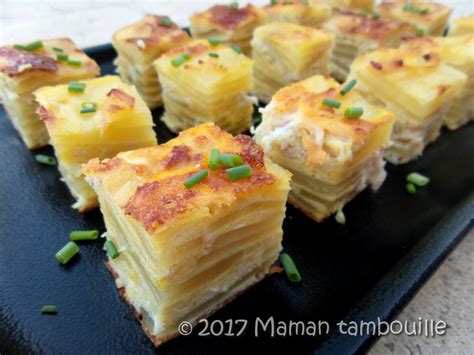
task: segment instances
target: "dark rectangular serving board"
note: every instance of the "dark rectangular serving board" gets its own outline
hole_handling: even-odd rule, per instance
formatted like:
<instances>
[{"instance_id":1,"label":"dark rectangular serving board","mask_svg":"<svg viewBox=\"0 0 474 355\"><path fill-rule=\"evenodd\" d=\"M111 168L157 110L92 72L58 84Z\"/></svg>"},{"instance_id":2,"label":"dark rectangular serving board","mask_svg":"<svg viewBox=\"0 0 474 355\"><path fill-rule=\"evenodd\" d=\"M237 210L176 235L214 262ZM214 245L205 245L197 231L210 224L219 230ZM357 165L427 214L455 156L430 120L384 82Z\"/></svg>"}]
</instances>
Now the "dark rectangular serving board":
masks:
<instances>
[{"instance_id":1,"label":"dark rectangular serving board","mask_svg":"<svg viewBox=\"0 0 474 355\"><path fill-rule=\"evenodd\" d=\"M283 274L270 276L212 316L210 320L247 319L250 324L240 337L210 336L179 336L155 350L161 354L202 354L243 353L251 351L304 354L313 352L342 354L365 351L375 339L370 336L353 337L341 335L333 326L328 336L271 337L269 333L254 337L255 317L265 320L273 316L275 320L337 321L392 319L435 268L469 229L474 215L474 125L470 124L455 132L444 131L441 137L427 149L421 159L403 166L387 166L388 176L378 193L365 190L344 208L348 223L339 226L332 218L321 224L317 224L289 205L284 225L284 250L292 255L302 275L302 284L291 284ZM80 244L80 255L64 267L53 256L68 240L69 231L80 229L105 229L99 209L82 215L71 208L73 200L55 168L38 165L33 157L38 153L53 154L51 146L31 152L26 149L6 117L0 117L0 286L0 353L46 353L89 354L154 353L155 348L145 335L130 309L119 296L112 277L105 267L105 253L102 249L103 240ZM102 74L113 73L114 49L109 45L92 48L87 51L102 66ZM431 183L412 196L405 193L405 176L413 170L430 176ZM158 137L161 143L175 136L159 121L161 110L155 110L154 115ZM40 315L43 304L56 304L60 312L54 316Z\"/></svg>"}]
</instances>

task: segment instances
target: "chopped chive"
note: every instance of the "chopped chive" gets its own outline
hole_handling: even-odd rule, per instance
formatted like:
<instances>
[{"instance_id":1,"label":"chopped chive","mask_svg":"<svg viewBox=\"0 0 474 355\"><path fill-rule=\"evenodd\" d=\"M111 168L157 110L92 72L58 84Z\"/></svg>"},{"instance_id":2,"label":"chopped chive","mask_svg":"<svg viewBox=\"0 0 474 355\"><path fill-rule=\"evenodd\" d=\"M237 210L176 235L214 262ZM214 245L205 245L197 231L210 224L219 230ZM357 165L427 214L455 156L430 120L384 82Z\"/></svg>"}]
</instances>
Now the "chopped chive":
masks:
<instances>
[{"instance_id":1,"label":"chopped chive","mask_svg":"<svg viewBox=\"0 0 474 355\"><path fill-rule=\"evenodd\" d=\"M376 11L375 10L372 14L373 19L379 19L381 15L380 14L380 13Z\"/></svg>"},{"instance_id":2,"label":"chopped chive","mask_svg":"<svg viewBox=\"0 0 474 355\"><path fill-rule=\"evenodd\" d=\"M59 47L52 47L53 50L57 52L63 52L63 49Z\"/></svg>"},{"instance_id":3,"label":"chopped chive","mask_svg":"<svg viewBox=\"0 0 474 355\"><path fill-rule=\"evenodd\" d=\"M426 186L430 181L431 180L427 177L423 175L416 172L411 172L413 173L408 174L406 178L407 181L416 185L420 187Z\"/></svg>"},{"instance_id":4,"label":"chopped chive","mask_svg":"<svg viewBox=\"0 0 474 355\"><path fill-rule=\"evenodd\" d=\"M231 2L229 6L234 9L238 9L239 5L240 4L236 1L232 1L234 2Z\"/></svg>"},{"instance_id":5,"label":"chopped chive","mask_svg":"<svg viewBox=\"0 0 474 355\"><path fill-rule=\"evenodd\" d=\"M336 100L333 100L326 98L322 101L322 105L335 108L339 108L341 106L341 102Z\"/></svg>"},{"instance_id":6,"label":"chopped chive","mask_svg":"<svg viewBox=\"0 0 474 355\"><path fill-rule=\"evenodd\" d=\"M104 247L107 252L107 255L110 257L108 258L114 259L118 257L120 253L118 251L115 245L112 240L108 240L104 243Z\"/></svg>"},{"instance_id":7,"label":"chopped chive","mask_svg":"<svg viewBox=\"0 0 474 355\"><path fill-rule=\"evenodd\" d=\"M58 61L66 61L66 63L69 59L69 56L66 54L57 54L56 58L57 58Z\"/></svg>"},{"instance_id":8,"label":"chopped chive","mask_svg":"<svg viewBox=\"0 0 474 355\"><path fill-rule=\"evenodd\" d=\"M236 53L241 54L242 54L242 50L241 49L238 45L234 44L231 44L230 46Z\"/></svg>"},{"instance_id":9,"label":"chopped chive","mask_svg":"<svg viewBox=\"0 0 474 355\"><path fill-rule=\"evenodd\" d=\"M416 186L412 183L407 183L406 186L406 191L411 195L415 194L416 192Z\"/></svg>"},{"instance_id":10,"label":"chopped chive","mask_svg":"<svg viewBox=\"0 0 474 355\"><path fill-rule=\"evenodd\" d=\"M308 6L309 4L308 0L301 0L301 2L300 0L301 4Z\"/></svg>"},{"instance_id":11,"label":"chopped chive","mask_svg":"<svg viewBox=\"0 0 474 355\"><path fill-rule=\"evenodd\" d=\"M44 165L55 166L57 165L57 162L55 158L51 156L41 154L37 154L35 157L35 160L39 163Z\"/></svg>"},{"instance_id":12,"label":"chopped chive","mask_svg":"<svg viewBox=\"0 0 474 355\"><path fill-rule=\"evenodd\" d=\"M416 36L420 37L424 36L424 32L425 33L423 29L419 28L416 28L415 32Z\"/></svg>"},{"instance_id":13,"label":"chopped chive","mask_svg":"<svg viewBox=\"0 0 474 355\"><path fill-rule=\"evenodd\" d=\"M250 165L246 164L244 165L243 165L226 169L227 177L228 175L229 180L233 181L241 179L246 177L250 177L251 175L251 170Z\"/></svg>"},{"instance_id":14,"label":"chopped chive","mask_svg":"<svg viewBox=\"0 0 474 355\"><path fill-rule=\"evenodd\" d=\"M210 169L215 170L218 168L219 161L219 157L220 153L218 149L215 148L211 150L209 161L208 165Z\"/></svg>"},{"instance_id":15,"label":"chopped chive","mask_svg":"<svg viewBox=\"0 0 474 355\"><path fill-rule=\"evenodd\" d=\"M85 91L86 85L85 83L75 82L71 82L68 87L68 91L71 92L76 92L81 93Z\"/></svg>"},{"instance_id":16,"label":"chopped chive","mask_svg":"<svg viewBox=\"0 0 474 355\"><path fill-rule=\"evenodd\" d=\"M278 2L278 0L272 0L269 2L273 5L276 5Z\"/></svg>"},{"instance_id":17,"label":"chopped chive","mask_svg":"<svg viewBox=\"0 0 474 355\"><path fill-rule=\"evenodd\" d=\"M357 81L358 80L353 79L352 80L348 82L340 92L341 95L345 95L346 94L356 85Z\"/></svg>"},{"instance_id":18,"label":"chopped chive","mask_svg":"<svg viewBox=\"0 0 474 355\"><path fill-rule=\"evenodd\" d=\"M83 63L79 60L75 60L69 59L65 62L68 64L74 66L81 66L82 64Z\"/></svg>"},{"instance_id":19,"label":"chopped chive","mask_svg":"<svg viewBox=\"0 0 474 355\"><path fill-rule=\"evenodd\" d=\"M55 254L56 259L62 264L66 264L73 256L79 252L79 248L76 243L72 241L67 243L64 247Z\"/></svg>"},{"instance_id":20,"label":"chopped chive","mask_svg":"<svg viewBox=\"0 0 474 355\"><path fill-rule=\"evenodd\" d=\"M208 176L208 171L204 169L195 174L189 178L184 182L184 186L187 188L190 188L203 180Z\"/></svg>"},{"instance_id":21,"label":"chopped chive","mask_svg":"<svg viewBox=\"0 0 474 355\"><path fill-rule=\"evenodd\" d=\"M288 254L284 253L280 255L280 261L282 264L285 270L286 274L288 278L291 282L297 283L301 281L301 276L292 258Z\"/></svg>"},{"instance_id":22,"label":"chopped chive","mask_svg":"<svg viewBox=\"0 0 474 355\"><path fill-rule=\"evenodd\" d=\"M90 230L86 231L72 231L70 234L70 240L73 241L91 240L95 240L98 239L99 234L99 230Z\"/></svg>"},{"instance_id":23,"label":"chopped chive","mask_svg":"<svg viewBox=\"0 0 474 355\"><path fill-rule=\"evenodd\" d=\"M415 11L413 10L417 7L412 3L406 3L403 7L403 11L410 12Z\"/></svg>"},{"instance_id":24,"label":"chopped chive","mask_svg":"<svg viewBox=\"0 0 474 355\"><path fill-rule=\"evenodd\" d=\"M16 49L28 51L33 51L38 49L43 48L43 42L41 41L36 41L25 45L21 45L15 44L14 47Z\"/></svg>"},{"instance_id":25,"label":"chopped chive","mask_svg":"<svg viewBox=\"0 0 474 355\"><path fill-rule=\"evenodd\" d=\"M216 46L220 44L221 42L220 40L215 37L210 37L208 40L209 44L212 46Z\"/></svg>"},{"instance_id":26,"label":"chopped chive","mask_svg":"<svg viewBox=\"0 0 474 355\"><path fill-rule=\"evenodd\" d=\"M191 55L187 53L184 53L178 56L174 59L171 62L174 67L178 67L182 65L185 61L190 59L191 57Z\"/></svg>"},{"instance_id":27,"label":"chopped chive","mask_svg":"<svg viewBox=\"0 0 474 355\"><path fill-rule=\"evenodd\" d=\"M229 167L234 167L239 166L243 164L243 160L241 156L240 155L232 154L220 154L218 158L219 163L224 166Z\"/></svg>"},{"instance_id":28,"label":"chopped chive","mask_svg":"<svg viewBox=\"0 0 474 355\"><path fill-rule=\"evenodd\" d=\"M170 26L171 28L172 22L168 17L165 17L161 19L160 24L161 26L169 28Z\"/></svg>"},{"instance_id":29,"label":"chopped chive","mask_svg":"<svg viewBox=\"0 0 474 355\"><path fill-rule=\"evenodd\" d=\"M44 314L57 314L57 306L55 305L46 305L41 308L41 313Z\"/></svg>"},{"instance_id":30,"label":"chopped chive","mask_svg":"<svg viewBox=\"0 0 474 355\"><path fill-rule=\"evenodd\" d=\"M427 8L423 8L421 9L420 9L416 12L419 14L424 15L428 13L429 11L429 9Z\"/></svg>"},{"instance_id":31,"label":"chopped chive","mask_svg":"<svg viewBox=\"0 0 474 355\"><path fill-rule=\"evenodd\" d=\"M446 37L447 36L449 32L449 28L451 27L447 26L444 30L443 35L441 36Z\"/></svg>"},{"instance_id":32,"label":"chopped chive","mask_svg":"<svg viewBox=\"0 0 474 355\"><path fill-rule=\"evenodd\" d=\"M96 112L97 110L97 104L93 102L84 102L83 104L82 102L80 113L82 114Z\"/></svg>"},{"instance_id":33,"label":"chopped chive","mask_svg":"<svg viewBox=\"0 0 474 355\"><path fill-rule=\"evenodd\" d=\"M214 52L210 52L207 54L211 57L215 58L219 58L219 54Z\"/></svg>"},{"instance_id":34,"label":"chopped chive","mask_svg":"<svg viewBox=\"0 0 474 355\"><path fill-rule=\"evenodd\" d=\"M361 117L363 113L363 108L361 107L350 107L346 109L344 114L346 118L351 119L357 119Z\"/></svg>"}]
</instances>

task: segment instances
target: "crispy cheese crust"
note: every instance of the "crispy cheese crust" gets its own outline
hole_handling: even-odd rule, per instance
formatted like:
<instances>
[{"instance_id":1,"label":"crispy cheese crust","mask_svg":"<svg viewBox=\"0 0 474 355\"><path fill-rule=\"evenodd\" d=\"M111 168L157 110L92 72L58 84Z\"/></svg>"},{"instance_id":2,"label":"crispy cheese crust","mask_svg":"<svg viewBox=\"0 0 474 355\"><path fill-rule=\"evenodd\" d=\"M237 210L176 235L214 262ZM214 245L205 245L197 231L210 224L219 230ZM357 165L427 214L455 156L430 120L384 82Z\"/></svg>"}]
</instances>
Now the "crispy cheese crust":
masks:
<instances>
[{"instance_id":1,"label":"crispy cheese crust","mask_svg":"<svg viewBox=\"0 0 474 355\"><path fill-rule=\"evenodd\" d=\"M230 6L220 5L216 5L205 11L193 15L190 19L190 28L193 38L207 38L214 37L218 39L223 43L229 44L236 43L247 55L251 55L250 42L254 29L263 23L265 19L265 12L261 9L257 8L250 4L242 8L235 8Z\"/></svg>"},{"instance_id":2,"label":"crispy cheese crust","mask_svg":"<svg viewBox=\"0 0 474 355\"><path fill-rule=\"evenodd\" d=\"M135 85L139 93L145 101L150 109L160 106L162 104L161 93L161 89L156 72L153 67L153 61L160 57L163 53L174 47L182 45L190 41L190 36L173 22L166 16L155 15L147 14L144 18L137 22L123 28L118 31L113 35L112 42L114 47L118 53L118 57L115 62L119 74L126 83Z\"/></svg>"},{"instance_id":3,"label":"crispy cheese crust","mask_svg":"<svg viewBox=\"0 0 474 355\"><path fill-rule=\"evenodd\" d=\"M331 7L326 3L318 1L311 1L311 2L299 0L289 2L289 1L282 0L271 4L266 5L264 9L267 15L266 22L287 22L307 26L318 27L331 16Z\"/></svg>"},{"instance_id":4,"label":"crispy cheese crust","mask_svg":"<svg viewBox=\"0 0 474 355\"><path fill-rule=\"evenodd\" d=\"M329 74L328 64L334 40L334 35L310 27L287 23L274 22L260 27L256 29L252 42L254 66L255 92L260 101L268 103L275 92L279 89L287 85L304 79L316 74Z\"/></svg>"},{"instance_id":5,"label":"crispy cheese crust","mask_svg":"<svg viewBox=\"0 0 474 355\"><path fill-rule=\"evenodd\" d=\"M293 173L292 186L289 201L319 222L343 207L343 205L369 184L376 190L385 178L381 152L388 144L395 118L393 113L371 105L354 90L343 96L339 93L344 85L339 85L332 77L314 76L303 81L284 88L277 92L268 106L264 109L261 124L256 130L256 140L273 160ZM361 119L345 119L344 112L349 107L363 107L364 113ZM322 104L324 99L338 100L342 105L338 108L329 107Z\"/></svg>"},{"instance_id":6,"label":"crispy cheese crust","mask_svg":"<svg viewBox=\"0 0 474 355\"><path fill-rule=\"evenodd\" d=\"M455 36L469 34L474 34L474 14L471 14L471 15L458 18L452 21L449 31L448 35L451 36Z\"/></svg>"},{"instance_id":7,"label":"crispy cheese crust","mask_svg":"<svg viewBox=\"0 0 474 355\"><path fill-rule=\"evenodd\" d=\"M395 1L392 0L388 1L383 1L377 6L377 10L382 15L380 16L408 22L415 26L419 29L423 31L424 35L441 36L445 29L452 11L451 8L438 3L433 2L406 0L401 0ZM412 4L423 11L411 11L405 6L408 4Z\"/></svg>"},{"instance_id":8,"label":"crispy cheese crust","mask_svg":"<svg viewBox=\"0 0 474 355\"><path fill-rule=\"evenodd\" d=\"M374 0L322 0L325 2L335 8L345 10L360 10L368 12L372 12L374 5ZM314 2L320 2L321 0L310 0L310 4Z\"/></svg>"},{"instance_id":9,"label":"crispy cheese crust","mask_svg":"<svg viewBox=\"0 0 474 355\"><path fill-rule=\"evenodd\" d=\"M356 88L374 103L384 106L397 114L397 120L392 137L394 144L387 152L387 158L394 163L404 163L414 159L421 154L425 146L437 138L443 117L453 103L454 98L461 92L467 80L466 75L458 70L451 67L441 61L439 54L433 52L414 49L381 49L358 56L351 67L351 74L359 81Z\"/></svg>"},{"instance_id":10,"label":"crispy cheese crust","mask_svg":"<svg viewBox=\"0 0 474 355\"><path fill-rule=\"evenodd\" d=\"M171 130L175 132L209 121L213 122L229 132L243 132L248 130L253 109L252 101L246 94L252 90L252 61L243 54L238 53L227 45L212 45L206 40L196 40L186 45L172 49L155 61L155 67L158 73L163 92L165 111L162 119ZM177 65L173 64L175 60L184 54L190 57L181 64Z\"/></svg>"},{"instance_id":11,"label":"crispy cheese crust","mask_svg":"<svg viewBox=\"0 0 474 355\"><path fill-rule=\"evenodd\" d=\"M177 138L158 146L120 153L112 159L89 161L82 169L88 181L98 194L107 229L107 239L112 240L121 254L108 262L117 280L117 286L142 322L144 330L157 346L176 335L178 324L183 320L194 322L209 315L270 273L276 271L272 267L281 249L282 225L289 186L290 174L265 157L262 150L249 136L239 135L234 137L209 123L183 131ZM222 153L238 154L251 167L252 176L231 182L222 167L212 170L208 168L209 153L214 147ZM202 169L208 169L208 177L190 188L184 187L184 181Z\"/></svg>"},{"instance_id":12,"label":"crispy cheese crust","mask_svg":"<svg viewBox=\"0 0 474 355\"><path fill-rule=\"evenodd\" d=\"M95 157L105 158L113 156L121 151L148 146L156 144L156 137L152 128L153 124L150 111L133 87L123 83L118 76L106 76L100 78L84 81L86 88L83 93L68 92L68 85L41 88L35 92L36 100L39 104L38 113L41 120L45 122L59 163L59 169L72 194L77 200L73 207L82 212L86 211L97 206L97 197L91 188L85 182L80 172L80 165ZM89 113L81 113L85 103L92 103L96 105L96 111Z\"/></svg>"},{"instance_id":13,"label":"crispy cheese crust","mask_svg":"<svg viewBox=\"0 0 474 355\"><path fill-rule=\"evenodd\" d=\"M12 46L6 46L0 47L0 87L2 101L10 119L29 149L32 149L47 145L49 140L48 134L45 126L38 118L35 112L37 107L33 100L32 92L40 87L48 85L55 85L75 80L86 79L99 75L100 71L98 65L81 50L68 38L43 40L43 47L31 52L17 49ZM68 64L66 61L58 60L58 55L67 55L69 59L81 61L80 66ZM61 51L55 51L53 47L61 49Z\"/></svg>"},{"instance_id":14,"label":"crispy cheese crust","mask_svg":"<svg viewBox=\"0 0 474 355\"><path fill-rule=\"evenodd\" d=\"M347 77L349 72L349 67L357 55L363 53L379 48L395 48L400 45L402 37L416 32L414 26L406 22L381 18L377 18L348 11L343 11L337 13L330 19L323 24L323 30L336 34L336 42L331 59L331 74L340 81L344 81Z\"/></svg>"}]
</instances>

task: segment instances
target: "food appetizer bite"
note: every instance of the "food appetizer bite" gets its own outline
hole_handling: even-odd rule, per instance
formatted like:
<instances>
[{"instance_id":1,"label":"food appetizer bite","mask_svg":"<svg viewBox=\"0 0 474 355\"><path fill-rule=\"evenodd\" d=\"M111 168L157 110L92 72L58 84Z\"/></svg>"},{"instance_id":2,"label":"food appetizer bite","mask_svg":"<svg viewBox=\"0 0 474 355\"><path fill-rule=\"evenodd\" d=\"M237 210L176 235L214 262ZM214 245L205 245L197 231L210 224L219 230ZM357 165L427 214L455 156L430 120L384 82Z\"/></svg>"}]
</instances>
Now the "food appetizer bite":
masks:
<instances>
[{"instance_id":1,"label":"food appetizer bite","mask_svg":"<svg viewBox=\"0 0 474 355\"><path fill-rule=\"evenodd\" d=\"M440 57L441 61L465 73L468 79L466 84L463 89L455 99L451 107L444 117L444 123L449 129L454 130L474 119L474 33L462 36L446 37L433 37L419 38L415 37L405 38L402 47L415 49L424 54L429 54L434 53Z\"/></svg>"},{"instance_id":2,"label":"food appetizer bite","mask_svg":"<svg viewBox=\"0 0 474 355\"><path fill-rule=\"evenodd\" d=\"M465 74L443 63L438 54L408 49L380 49L357 57L351 67L351 77L357 79L356 89L367 99L377 105L385 107L396 114L397 118L391 139L394 144L386 151L386 157L391 163L398 164L405 163L415 159L422 153L426 145L438 137L443 118L466 83L467 79Z\"/></svg>"},{"instance_id":3,"label":"food appetizer bite","mask_svg":"<svg viewBox=\"0 0 474 355\"><path fill-rule=\"evenodd\" d=\"M288 23L275 22L256 28L252 42L254 66L254 91L259 100L266 103L270 102L272 96L281 88L292 83L297 82L317 74L329 74L329 60L334 41L334 35L309 27Z\"/></svg>"},{"instance_id":4,"label":"food appetizer bite","mask_svg":"<svg viewBox=\"0 0 474 355\"><path fill-rule=\"evenodd\" d=\"M82 212L97 207L98 203L96 194L85 181L80 171L81 165L96 157L103 158L112 157L119 152L157 144L150 111L134 87L123 83L118 76L107 76L53 87L44 87L34 92L36 100L39 104L38 113L40 117L46 124L58 161L58 167L66 184L77 202L72 206Z\"/></svg>"},{"instance_id":5,"label":"food appetizer bite","mask_svg":"<svg viewBox=\"0 0 474 355\"><path fill-rule=\"evenodd\" d=\"M100 161L94 158L82 170L87 180L98 194L107 232L108 267L114 276L121 295L133 310L148 337L157 346L178 335L178 325L184 321L193 323L207 317L266 276L278 270L274 265L281 249L282 225L289 186L290 174L269 160L258 145L247 135L232 136L211 123L206 123L182 132L178 137L161 145L118 154L115 158Z\"/></svg>"},{"instance_id":6,"label":"food appetizer bite","mask_svg":"<svg viewBox=\"0 0 474 355\"><path fill-rule=\"evenodd\" d=\"M44 123L40 120L35 112L37 107L34 101L33 91L43 86L62 84L77 80L92 78L100 74L100 69L94 60L88 57L84 52L77 48L73 41L68 38L61 38L34 42L27 44L18 44L0 47L0 78L1 100L9 118L28 148L33 149L47 145L49 141L48 133Z\"/></svg>"},{"instance_id":7,"label":"food appetizer bite","mask_svg":"<svg viewBox=\"0 0 474 355\"><path fill-rule=\"evenodd\" d=\"M163 90L162 94L164 102L165 112L162 119L169 129L176 132L192 127L204 122L214 122L223 129L233 133L238 133L248 130L250 125L253 111L253 100L246 94L252 90L252 61L242 53L239 47L223 45L213 40L196 40L188 44L171 50L166 53L154 63Z\"/></svg>"},{"instance_id":8,"label":"food appetizer bite","mask_svg":"<svg viewBox=\"0 0 474 355\"><path fill-rule=\"evenodd\" d=\"M261 9L255 7L249 4L245 7L239 8L238 3L233 3L229 6L223 5L217 5L212 7L206 11L194 14L190 19L190 30L193 38L202 39L213 39L229 45L235 44L247 55L251 54L250 43L254 29L263 23L265 18L265 12Z\"/></svg>"},{"instance_id":9,"label":"food appetizer bite","mask_svg":"<svg viewBox=\"0 0 474 355\"><path fill-rule=\"evenodd\" d=\"M168 17L148 14L141 20L117 31L113 36L112 43L118 54L115 64L117 65L117 71L125 83L135 85L136 89L147 105L151 109L162 106L161 89L156 72L153 66L153 62L165 52L174 47L182 45L191 40L189 35L181 29Z\"/></svg>"},{"instance_id":10,"label":"food appetizer bite","mask_svg":"<svg viewBox=\"0 0 474 355\"><path fill-rule=\"evenodd\" d=\"M447 27L448 20L452 10L451 8L435 2L412 0L385 0L377 6L377 11L381 16L397 20L408 22L416 27L417 35L420 36L428 35L435 36L441 36Z\"/></svg>"},{"instance_id":11,"label":"food appetizer bite","mask_svg":"<svg viewBox=\"0 0 474 355\"><path fill-rule=\"evenodd\" d=\"M350 66L357 55L379 48L396 48L400 45L402 37L411 34L415 33L414 26L406 22L375 17L346 11L337 13L323 25L323 30L336 34L336 40L331 59L331 75L340 81L346 80Z\"/></svg>"},{"instance_id":12,"label":"food appetizer bite","mask_svg":"<svg viewBox=\"0 0 474 355\"><path fill-rule=\"evenodd\" d=\"M334 8L342 10L359 10L365 13L369 13L373 10L374 6L374 0L312 0L315 1L322 1L330 5Z\"/></svg>"},{"instance_id":13,"label":"food appetizer bite","mask_svg":"<svg viewBox=\"0 0 474 355\"><path fill-rule=\"evenodd\" d=\"M458 18L452 21L451 25L449 29L448 34L450 36L455 36L469 34L474 34L474 14L471 14L471 15Z\"/></svg>"},{"instance_id":14,"label":"food appetizer bite","mask_svg":"<svg viewBox=\"0 0 474 355\"><path fill-rule=\"evenodd\" d=\"M318 0L296 0L292 1L282 0L272 0L269 4L264 7L267 16L266 20L268 23L275 22L285 22L314 27L320 27L323 22L331 16L331 7L326 2Z\"/></svg>"},{"instance_id":15,"label":"food appetizer bite","mask_svg":"<svg viewBox=\"0 0 474 355\"><path fill-rule=\"evenodd\" d=\"M255 138L269 157L278 164L292 172L291 190L288 201L318 222L337 212L336 219L339 223L344 223L345 218L342 212L344 205L369 185L376 191L386 177L383 156L384 148L388 145L394 121L394 114L382 108L372 106L358 93L352 89L354 82L349 82L341 85L331 78L318 75L279 90L262 113L262 122L256 129Z\"/></svg>"}]
</instances>

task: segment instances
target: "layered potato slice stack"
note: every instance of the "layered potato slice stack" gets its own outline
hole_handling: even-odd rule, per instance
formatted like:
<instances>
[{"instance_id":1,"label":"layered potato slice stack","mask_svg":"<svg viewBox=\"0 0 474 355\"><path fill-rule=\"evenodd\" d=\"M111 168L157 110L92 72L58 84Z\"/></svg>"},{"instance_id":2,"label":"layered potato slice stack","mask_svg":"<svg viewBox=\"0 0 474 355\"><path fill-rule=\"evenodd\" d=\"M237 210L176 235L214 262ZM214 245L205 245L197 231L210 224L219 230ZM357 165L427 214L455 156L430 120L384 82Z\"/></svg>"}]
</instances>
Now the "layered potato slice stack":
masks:
<instances>
[{"instance_id":1,"label":"layered potato slice stack","mask_svg":"<svg viewBox=\"0 0 474 355\"><path fill-rule=\"evenodd\" d=\"M456 98L460 95L467 81L467 76L462 72L442 62L439 55L435 52L421 51L414 49L380 49L357 57L351 67L351 74L358 82L356 88L366 98L375 104L385 107L396 114L397 118L391 139L394 144L387 150L386 159L395 164L406 163L421 155L426 145L438 137L444 116L448 112Z\"/></svg>"},{"instance_id":2,"label":"layered potato slice stack","mask_svg":"<svg viewBox=\"0 0 474 355\"><path fill-rule=\"evenodd\" d=\"M80 171L82 164L95 157L104 158L111 157L122 151L158 144L152 127L153 123L150 111L133 86L123 83L118 76L106 76L100 78L83 81L86 86L84 92L70 92L68 85L42 88L35 92L36 100L39 104L38 113L40 117L46 124L58 161L58 166L64 181L77 201L73 206L81 212L97 207L98 203L96 194L85 181Z\"/></svg>"},{"instance_id":3,"label":"layered potato slice stack","mask_svg":"<svg viewBox=\"0 0 474 355\"><path fill-rule=\"evenodd\" d=\"M214 122L224 130L234 133L238 133L248 130L250 125L253 111L253 100L247 95L252 89L252 61L239 51L226 45L218 44L213 45L206 40L196 40L186 45L170 50L154 63L163 91L162 95L164 100L165 112L162 120L172 131L177 132L197 125L204 122Z\"/></svg>"},{"instance_id":4,"label":"layered potato slice stack","mask_svg":"<svg viewBox=\"0 0 474 355\"><path fill-rule=\"evenodd\" d=\"M318 28L326 20L331 16L332 10L331 6L324 1L318 0L296 0L292 1L282 0L274 1L264 7L267 16L265 20L269 23L274 22L285 22Z\"/></svg>"},{"instance_id":5,"label":"layered potato slice stack","mask_svg":"<svg viewBox=\"0 0 474 355\"><path fill-rule=\"evenodd\" d=\"M117 71L125 83L135 85L139 94L144 100L149 108L152 109L162 105L161 90L157 74L153 66L153 62L168 50L174 47L182 45L191 40L187 33L181 29L166 16L152 15L148 14L141 20L117 31L113 36L112 43L118 54L115 64L117 65Z\"/></svg>"},{"instance_id":6,"label":"layered potato slice stack","mask_svg":"<svg viewBox=\"0 0 474 355\"><path fill-rule=\"evenodd\" d=\"M274 22L260 27L256 29L252 42L254 66L254 92L261 102L268 103L273 95L281 88L289 84L297 82L316 74L329 74L329 61L334 41L334 35L310 27L287 23Z\"/></svg>"},{"instance_id":7,"label":"layered potato slice stack","mask_svg":"<svg viewBox=\"0 0 474 355\"><path fill-rule=\"evenodd\" d=\"M357 55L379 48L395 48L399 47L402 37L407 35L414 34L415 30L414 26L406 22L380 18L359 14L352 12L340 12L331 17L323 26L323 30L336 34L336 40L331 59L331 74L340 81L346 80L350 66Z\"/></svg>"},{"instance_id":8,"label":"layered potato slice stack","mask_svg":"<svg viewBox=\"0 0 474 355\"><path fill-rule=\"evenodd\" d=\"M209 122L182 132L178 137L159 146L121 153L114 158L102 161L92 160L82 168L87 180L98 194L107 230L107 240L113 242L120 254L107 262L116 279L116 284L125 300L132 308L147 334L156 346L177 335L179 323L183 321L195 322L210 315L249 287L277 269L273 265L281 251L282 225L289 186L290 174L266 158L261 149L249 136L239 135L234 137ZM210 151L217 148L220 152L240 155L251 168L251 176L230 182L223 167L212 170L208 168ZM183 182L202 169L208 170L208 177L193 186L187 188Z\"/></svg>"},{"instance_id":9,"label":"layered potato slice stack","mask_svg":"<svg viewBox=\"0 0 474 355\"><path fill-rule=\"evenodd\" d=\"M242 8L223 5L216 5L205 11L193 15L190 19L190 30L193 38L200 39L204 39L213 38L218 39L221 43L238 45L246 55L251 55L250 41L251 41L254 29L263 23L265 19L265 11L249 4Z\"/></svg>"},{"instance_id":10,"label":"layered potato slice stack","mask_svg":"<svg viewBox=\"0 0 474 355\"><path fill-rule=\"evenodd\" d=\"M384 180L386 175L384 168L383 152L389 141L395 117L393 113L371 105L353 89L344 95L340 92L347 84L341 85L330 77L314 76L299 83L293 84L278 91L262 114L262 122L256 129L255 138L270 158L293 174L291 183L290 202L310 217L319 222L337 211L341 217L343 206L361 191L370 185L376 191ZM356 107L364 111L359 119L345 117L346 109ZM328 98L340 104L340 108L330 107L323 104ZM343 223L345 218L338 218L339 222Z\"/></svg>"},{"instance_id":11,"label":"layered potato slice stack","mask_svg":"<svg viewBox=\"0 0 474 355\"><path fill-rule=\"evenodd\" d=\"M455 36L469 34L474 34L474 14L469 15L461 17L454 20L453 20L449 29L448 35L451 36Z\"/></svg>"},{"instance_id":12,"label":"layered potato slice stack","mask_svg":"<svg viewBox=\"0 0 474 355\"><path fill-rule=\"evenodd\" d=\"M441 36L447 27L448 21L452 11L452 8L435 2L414 0L383 0L376 8L383 18L390 18L396 20L407 22L415 26L420 36Z\"/></svg>"},{"instance_id":13,"label":"layered potato slice stack","mask_svg":"<svg viewBox=\"0 0 474 355\"><path fill-rule=\"evenodd\" d=\"M44 123L38 117L36 113L37 106L34 100L33 91L43 86L62 84L71 81L92 78L100 74L100 70L97 63L76 47L73 41L68 38L55 39L40 41L40 48L33 50L16 49L20 46L6 46L0 47L0 80L1 100L10 120L28 148L33 149L47 145L49 141L48 133Z\"/></svg>"},{"instance_id":14,"label":"layered potato slice stack","mask_svg":"<svg viewBox=\"0 0 474 355\"><path fill-rule=\"evenodd\" d=\"M443 62L461 71L466 74L468 80L464 88L455 99L451 107L444 117L444 123L449 129L454 130L474 119L474 34L468 34L451 37L426 37L418 38L416 37L406 38L403 43L403 47L416 49L421 53L436 53Z\"/></svg>"}]
</instances>

